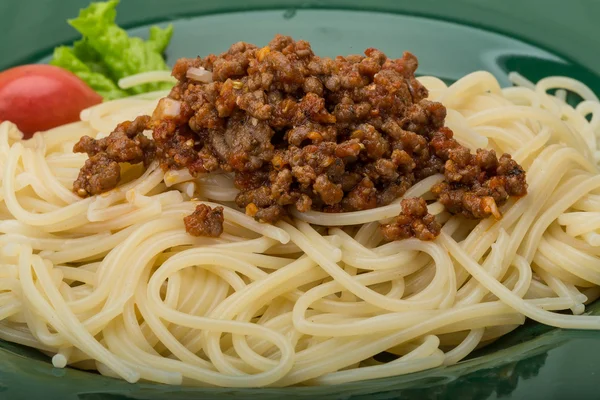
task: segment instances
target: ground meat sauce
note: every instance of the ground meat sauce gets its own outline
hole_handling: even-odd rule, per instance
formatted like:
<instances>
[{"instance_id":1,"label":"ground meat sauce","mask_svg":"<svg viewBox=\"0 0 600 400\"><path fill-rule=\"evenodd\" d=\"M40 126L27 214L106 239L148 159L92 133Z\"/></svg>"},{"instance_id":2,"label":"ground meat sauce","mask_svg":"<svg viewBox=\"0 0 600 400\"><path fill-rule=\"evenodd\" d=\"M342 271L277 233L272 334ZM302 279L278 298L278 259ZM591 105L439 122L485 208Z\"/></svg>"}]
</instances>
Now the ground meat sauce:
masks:
<instances>
[{"instance_id":1,"label":"ground meat sauce","mask_svg":"<svg viewBox=\"0 0 600 400\"><path fill-rule=\"evenodd\" d=\"M199 204L191 215L185 217L184 222L186 230L190 235L195 236L218 237L222 234L224 218L223 214L224 208L220 206L213 208L204 204Z\"/></svg>"},{"instance_id":2,"label":"ground meat sauce","mask_svg":"<svg viewBox=\"0 0 600 400\"><path fill-rule=\"evenodd\" d=\"M493 150L479 150L474 154L454 140L452 131L444 126L446 110L442 104L427 100L428 90L413 76L418 65L416 57L406 51L400 59L391 59L377 49L368 48L363 55L339 56L334 59L315 56L308 42L278 35L263 49L240 41L221 55L177 60L172 74L179 81L167 98L161 100L153 116L122 124L106 139L81 138L74 151L87 152L90 156L74 186L76 192L83 196L108 190L118 184L118 162L145 162L155 156L165 169L188 169L193 175L218 171L232 172L239 192L235 203L260 222L273 223L286 215L286 207L292 206L301 211L347 212L369 209L385 205L402 195L416 182L437 173L444 173L446 179L434 187L433 193L450 212L471 218L500 217L498 206L510 196L524 196L527 190L524 170L506 154L498 159ZM383 228L389 241L413 235L426 240L435 238L439 231L432 218L423 212L423 203L407 202L398 221ZM154 141L152 145L146 142L140 132L152 128Z\"/></svg>"},{"instance_id":3,"label":"ground meat sauce","mask_svg":"<svg viewBox=\"0 0 600 400\"><path fill-rule=\"evenodd\" d=\"M413 237L427 241L435 239L439 234L442 226L436 221L434 216L428 213L427 208L427 204L423 198L410 198L401 200L402 213L389 224L383 224L380 228L385 239L391 241Z\"/></svg>"},{"instance_id":4,"label":"ground meat sauce","mask_svg":"<svg viewBox=\"0 0 600 400\"><path fill-rule=\"evenodd\" d=\"M142 132L147 128L151 118L147 116L141 116L132 121L127 121L119 124L113 132L107 137L96 140L88 136L82 137L74 147L73 152L87 153L89 157L82 168L78 177L73 186L75 192L83 197L103 193L117 186L120 176L120 168L119 163L127 163L136 164L142 162L147 166L154 157L155 150L154 141L146 137Z\"/></svg>"}]
</instances>

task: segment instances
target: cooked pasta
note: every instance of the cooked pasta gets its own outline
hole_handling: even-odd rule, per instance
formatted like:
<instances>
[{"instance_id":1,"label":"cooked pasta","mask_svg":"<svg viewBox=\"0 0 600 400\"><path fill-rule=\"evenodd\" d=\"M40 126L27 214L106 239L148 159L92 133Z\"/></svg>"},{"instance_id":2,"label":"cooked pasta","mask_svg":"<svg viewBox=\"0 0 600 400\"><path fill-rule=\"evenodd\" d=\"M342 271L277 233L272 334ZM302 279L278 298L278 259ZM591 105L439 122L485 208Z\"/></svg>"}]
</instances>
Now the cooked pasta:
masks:
<instances>
[{"instance_id":1,"label":"cooked pasta","mask_svg":"<svg viewBox=\"0 0 600 400\"><path fill-rule=\"evenodd\" d=\"M109 192L81 200L71 189L87 156L71 152L82 135L106 137L118 122L152 113L163 93L155 93L103 103L83 111L79 122L41 133L26 142L13 123L0 124L0 233L0 338L47 352L56 367L74 366L135 382L143 380L172 384L236 387L324 385L403 374L459 362L477 348L517 328L528 318L560 328L600 329L600 317L584 315L585 306L600 296L600 184L599 163L600 101L584 84L566 77L549 77L535 84L516 74L510 76L516 86L502 89L491 73L475 72L448 86L434 76L419 79L429 90L429 99L442 102L448 110L447 124L461 145L510 153L527 171L529 194L500 206L503 217L473 221L449 214L439 202L429 203L428 210L444 226L435 241L425 242L415 238L385 243L378 226L401 212L400 198L388 205L364 211L333 213L292 211L291 218L273 225L257 222L234 205L238 191L228 173L193 176L186 170L165 172L155 163L146 168L122 165L121 185ZM219 238L193 237L186 233L183 221L201 203L224 207L224 232ZM403 197L425 197L442 176L434 175L415 184ZM151 73L121 82L125 87L165 77ZM387 351L398 358L388 364L378 361L377 355ZM583 98L575 108L566 102L568 92Z\"/></svg>"}]
</instances>

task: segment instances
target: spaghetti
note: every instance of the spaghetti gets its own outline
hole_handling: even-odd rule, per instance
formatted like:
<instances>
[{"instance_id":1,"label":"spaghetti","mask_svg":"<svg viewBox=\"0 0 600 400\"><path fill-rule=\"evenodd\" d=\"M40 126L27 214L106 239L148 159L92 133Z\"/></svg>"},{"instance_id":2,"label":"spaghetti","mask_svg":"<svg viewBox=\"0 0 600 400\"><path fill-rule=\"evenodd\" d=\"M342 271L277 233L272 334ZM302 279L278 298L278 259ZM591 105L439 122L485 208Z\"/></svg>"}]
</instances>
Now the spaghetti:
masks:
<instances>
[{"instance_id":1,"label":"spaghetti","mask_svg":"<svg viewBox=\"0 0 600 400\"><path fill-rule=\"evenodd\" d=\"M448 108L447 124L459 142L473 151L479 147L510 153L527 171L529 194L501 205L502 219L488 218L478 222L451 215L437 202L428 205L428 209L444 227L436 241L426 242L413 239L384 243L378 227L400 212L400 199L380 208L335 214L312 211L292 213L292 220L274 225L258 223L235 206L236 189L229 174L207 174L195 178L186 171L164 171L155 163L146 168L122 164L120 186L109 192L82 200L72 192L72 185L87 157L71 150L81 136L105 137L118 122L151 113L164 93L154 93L108 102L83 111L79 122L37 134L27 142L11 122L0 124L0 164L2 173L0 205L0 338L49 353L55 367L73 366L132 381L144 380L172 384L236 387L325 385L397 375L457 363L477 348L517 328L528 318L561 328L600 329L600 317L582 315L586 305L600 296L600 186L599 163L600 101L583 83L560 77L547 78L535 84L516 74L510 76L518 86L502 89L491 73L475 72L448 86L434 77L421 77L431 100L440 101ZM224 207L224 232L219 238L193 237L186 233L182 220L200 203ZM443 178L436 174L415 184L403 197L431 197L429 189ZM575 108L565 102L565 93L575 93L583 99ZM398 357L393 362L381 363L376 356L385 351ZM123 84L147 83L153 75L146 74Z\"/></svg>"}]
</instances>

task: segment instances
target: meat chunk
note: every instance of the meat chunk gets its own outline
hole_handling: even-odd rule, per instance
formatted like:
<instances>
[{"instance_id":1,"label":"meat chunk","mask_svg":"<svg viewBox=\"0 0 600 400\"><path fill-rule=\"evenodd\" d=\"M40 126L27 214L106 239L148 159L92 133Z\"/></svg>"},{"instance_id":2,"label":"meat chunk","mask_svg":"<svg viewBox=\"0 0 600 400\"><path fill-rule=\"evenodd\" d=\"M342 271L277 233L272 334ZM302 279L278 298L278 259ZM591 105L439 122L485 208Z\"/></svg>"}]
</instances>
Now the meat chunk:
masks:
<instances>
[{"instance_id":1,"label":"meat chunk","mask_svg":"<svg viewBox=\"0 0 600 400\"><path fill-rule=\"evenodd\" d=\"M344 210L352 211L356 211L375 208L377 205L377 191L372 181L368 177L364 177L348 194L343 200L342 205Z\"/></svg>"},{"instance_id":2,"label":"meat chunk","mask_svg":"<svg viewBox=\"0 0 600 400\"><path fill-rule=\"evenodd\" d=\"M527 186L524 170L508 154L503 154L499 161L493 150L478 149L475 155L469 153L466 148L460 146L447 150L448 159L445 165L445 180L433 186L431 191L434 195L447 210L454 214L459 214L472 219L481 219L492 215L498 219L502 217L498 206L502 205L510 196L524 196L527 192Z\"/></svg>"},{"instance_id":3,"label":"meat chunk","mask_svg":"<svg viewBox=\"0 0 600 400\"><path fill-rule=\"evenodd\" d=\"M90 195L94 195L103 193L116 187L120 179L120 167L118 163L109 158L105 153L101 152L90 157L81 169L78 177L74 183L73 188L74 192L83 197Z\"/></svg>"},{"instance_id":4,"label":"meat chunk","mask_svg":"<svg viewBox=\"0 0 600 400\"><path fill-rule=\"evenodd\" d=\"M154 147L152 140L146 137L143 132L148 126L150 120L150 116L141 116L132 121L126 121L118 125L112 133L107 137L97 140L87 136L82 137L79 142L74 145L73 152L86 153L91 156L104 152L110 158L118 162L122 162L137 163L150 160L153 157Z\"/></svg>"},{"instance_id":5,"label":"meat chunk","mask_svg":"<svg viewBox=\"0 0 600 400\"><path fill-rule=\"evenodd\" d=\"M181 58L177 60L173 68L172 72L172 76L176 78L177 80L181 81L185 81L187 72L191 68L195 68L204 67L204 61L199 56L195 58Z\"/></svg>"},{"instance_id":6,"label":"meat chunk","mask_svg":"<svg viewBox=\"0 0 600 400\"><path fill-rule=\"evenodd\" d=\"M111 134L107 137L97 140L87 136L82 137L74 146L73 152L86 152L90 158L86 162L73 186L75 193L82 197L90 195L100 194L116 187L120 178L120 168L119 163L126 162L134 164L142 162L147 166L155 156L155 149L153 141L145 136L143 132L148 126L150 116L141 116L132 121L127 121L119 124Z\"/></svg>"},{"instance_id":7,"label":"meat chunk","mask_svg":"<svg viewBox=\"0 0 600 400\"><path fill-rule=\"evenodd\" d=\"M274 223L283 217L286 213L283 207L279 205L274 205L258 210L254 215L255 219L260 222L269 223Z\"/></svg>"},{"instance_id":8,"label":"meat chunk","mask_svg":"<svg viewBox=\"0 0 600 400\"><path fill-rule=\"evenodd\" d=\"M264 164L272 159L274 148L271 141L274 132L270 126L263 121L241 120L231 118L224 133L217 131L210 133L210 141L214 150L227 165L224 169L238 171L255 171L260 169Z\"/></svg>"},{"instance_id":9,"label":"meat chunk","mask_svg":"<svg viewBox=\"0 0 600 400\"><path fill-rule=\"evenodd\" d=\"M222 234L224 218L223 214L224 208L220 206L213 208L205 204L199 204L191 215L184 217L184 221L186 232L193 236L218 237Z\"/></svg>"},{"instance_id":10,"label":"meat chunk","mask_svg":"<svg viewBox=\"0 0 600 400\"><path fill-rule=\"evenodd\" d=\"M427 204L423 198L410 198L408 199L403 199L401 203L402 209L401 213L390 223L381 226L381 231L385 239L389 241L399 240L413 237L427 241L434 240L439 234L441 230L441 225L436 221L434 216L428 213L427 208Z\"/></svg>"},{"instance_id":11,"label":"meat chunk","mask_svg":"<svg viewBox=\"0 0 600 400\"><path fill-rule=\"evenodd\" d=\"M324 203L328 205L334 205L338 203L342 200L344 194L340 184L335 184L330 181L325 175L319 175L315 181L314 189L319 195Z\"/></svg>"},{"instance_id":12,"label":"meat chunk","mask_svg":"<svg viewBox=\"0 0 600 400\"><path fill-rule=\"evenodd\" d=\"M508 195L521 197L527 194L527 190L526 175L524 169L513 160L509 154L503 154L497 164L496 174L499 176L506 176L506 185L505 187Z\"/></svg>"}]
</instances>

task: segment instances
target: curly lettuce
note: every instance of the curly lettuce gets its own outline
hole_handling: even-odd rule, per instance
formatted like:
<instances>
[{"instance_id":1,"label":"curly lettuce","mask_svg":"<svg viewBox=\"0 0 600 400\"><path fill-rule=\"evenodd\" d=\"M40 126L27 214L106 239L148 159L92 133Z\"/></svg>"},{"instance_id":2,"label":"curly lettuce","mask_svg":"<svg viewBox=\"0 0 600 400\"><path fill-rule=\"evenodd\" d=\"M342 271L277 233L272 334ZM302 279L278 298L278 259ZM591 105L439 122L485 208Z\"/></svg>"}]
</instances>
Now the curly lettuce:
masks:
<instances>
[{"instance_id":1,"label":"curly lettuce","mask_svg":"<svg viewBox=\"0 0 600 400\"><path fill-rule=\"evenodd\" d=\"M86 8L81 10L78 17L67 22L82 34L83 38L74 43L72 47L64 46L57 47L50 63L70 71L77 75L106 100L115 99L156 90L169 89L171 84L162 82L141 85L124 90L119 88L117 83L119 79L143 72L158 70L168 70L163 54L170 41L173 31L172 24L165 28L154 26L150 28L148 40L129 36L126 31L115 24L116 10L119 0L112 0L105 2L92 3Z\"/></svg>"}]
</instances>

